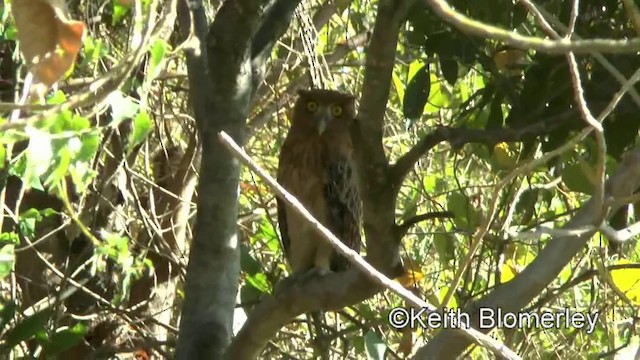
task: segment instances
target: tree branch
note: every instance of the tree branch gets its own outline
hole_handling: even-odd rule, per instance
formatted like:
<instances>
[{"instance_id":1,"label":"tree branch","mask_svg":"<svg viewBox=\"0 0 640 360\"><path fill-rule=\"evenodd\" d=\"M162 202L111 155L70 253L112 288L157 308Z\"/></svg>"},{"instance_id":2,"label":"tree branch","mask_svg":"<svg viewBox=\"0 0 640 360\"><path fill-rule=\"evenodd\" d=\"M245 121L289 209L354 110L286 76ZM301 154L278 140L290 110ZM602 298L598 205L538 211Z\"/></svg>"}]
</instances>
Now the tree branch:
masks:
<instances>
[{"instance_id":1,"label":"tree branch","mask_svg":"<svg viewBox=\"0 0 640 360\"><path fill-rule=\"evenodd\" d=\"M238 200L239 165L235 159L227 154L217 138L217 132L223 129L240 143L244 137L245 123L256 84L263 80L259 67L263 64L250 56L255 52L259 54L270 51L270 45L276 36L281 34L284 22L288 21L285 10L296 4L290 0L274 1L235 0L224 2L208 30L202 0L182 0L181 5L181 29L195 40L197 47L187 52L190 92L202 145L202 156L198 189L198 211L185 283L185 297L180 325L180 334L176 348L176 359L198 359L221 358L230 342L240 267L240 257L236 227ZM268 27L263 43L256 45L257 50L252 49L255 36L261 25ZM283 18L277 19L267 15L268 21L263 21L266 8L279 13Z\"/></svg>"},{"instance_id":2,"label":"tree branch","mask_svg":"<svg viewBox=\"0 0 640 360\"><path fill-rule=\"evenodd\" d=\"M441 142L448 141L454 149L459 148L465 144L473 142L479 142L489 144L493 144L501 142L509 142L520 141L525 138L537 136L549 130L548 121L541 121L517 130L511 129L499 129L485 130L462 128L454 128L442 126L438 127L432 132L424 137L413 147L408 152L401 156L391 168L391 181L396 187L400 186L405 177L418 160L427 152Z\"/></svg>"},{"instance_id":3,"label":"tree branch","mask_svg":"<svg viewBox=\"0 0 640 360\"><path fill-rule=\"evenodd\" d=\"M596 230L578 235L570 235L558 237L554 237L529 266L513 280L504 284L484 298L475 302L464 310L472 317L472 323L477 327L479 309L483 308L500 309L504 312L514 312L524 307L546 287L549 283L555 279L562 269L585 245ZM606 193L605 198L611 198L615 199L631 195L640 185L640 150L634 150L626 156L614 175L607 181L605 187ZM415 358L423 358L454 359L471 343L458 333L450 330L444 330L437 335L423 348L418 351ZM597 207L592 198L580 209L572 219L565 224L564 228L573 229L591 225L600 217L602 209ZM617 210L613 208L607 213L612 214Z\"/></svg>"},{"instance_id":4,"label":"tree branch","mask_svg":"<svg viewBox=\"0 0 640 360\"><path fill-rule=\"evenodd\" d=\"M474 35L501 41L507 44L521 49L528 50L532 49L548 53L556 54L572 52L576 54L587 54L592 52L609 53L632 53L640 51L640 38L636 38L629 40L606 39L576 40L563 39L559 40L551 40L528 36L526 36L474 20L463 15L455 10L445 0L425 0L431 7L435 13L461 31Z\"/></svg>"},{"instance_id":5,"label":"tree branch","mask_svg":"<svg viewBox=\"0 0 640 360\"><path fill-rule=\"evenodd\" d=\"M442 212L430 212L414 216L408 219L401 224L397 226L397 238L401 238L407 233L410 228L420 222L433 219L441 219L452 218L455 216L453 212L449 211L444 211Z\"/></svg>"},{"instance_id":6,"label":"tree branch","mask_svg":"<svg viewBox=\"0 0 640 360\"><path fill-rule=\"evenodd\" d=\"M382 143L384 120L391 82L400 27L404 23L408 9L415 0L380 0L378 6L378 10L366 57L365 74L357 121L355 121L351 131L359 181L358 187L363 204L363 223L367 244L367 253L371 258L372 264L385 273L391 272L401 264L398 247L399 243L395 235L395 204L398 189L391 187L389 180L389 166Z\"/></svg>"},{"instance_id":7,"label":"tree branch","mask_svg":"<svg viewBox=\"0 0 640 360\"><path fill-rule=\"evenodd\" d=\"M431 312L438 311L435 307L419 298L399 283L390 279L371 265L355 251L343 243L312 215L299 201L258 165L225 133L221 132L219 136L220 141L243 163L253 171L284 201L297 213L303 216L325 240L341 254L348 258L355 268L345 273L335 273L325 276L319 277L318 281L308 281L304 284L298 284L286 289L278 290L276 296L265 299L251 315L252 322L247 321L230 349L230 359L255 359L273 332L301 313L325 309L341 308L350 304L343 301L347 298L355 298L354 292L344 285L357 285L352 282L363 274L367 277L361 280L368 285L374 283L376 289L382 287L392 290L414 306L427 309ZM460 329L466 338L490 349L508 359L520 359L516 354L494 339L474 329ZM275 327L269 330L263 325L267 323ZM253 326L260 326L262 331L257 332ZM252 347L248 346L249 342L257 346ZM363 273L356 273L357 269Z\"/></svg>"}]
</instances>

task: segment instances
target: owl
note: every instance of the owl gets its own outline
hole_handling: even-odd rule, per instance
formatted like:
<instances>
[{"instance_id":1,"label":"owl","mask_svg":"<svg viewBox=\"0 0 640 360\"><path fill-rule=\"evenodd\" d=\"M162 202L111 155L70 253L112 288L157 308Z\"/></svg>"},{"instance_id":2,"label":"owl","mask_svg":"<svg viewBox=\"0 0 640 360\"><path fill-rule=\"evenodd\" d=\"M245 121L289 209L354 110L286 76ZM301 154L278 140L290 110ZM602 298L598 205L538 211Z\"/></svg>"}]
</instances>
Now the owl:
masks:
<instances>
[{"instance_id":1,"label":"owl","mask_svg":"<svg viewBox=\"0 0 640 360\"><path fill-rule=\"evenodd\" d=\"M355 96L331 90L313 89L315 90L300 90L293 109L292 124L281 149L277 177L278 181L301 202L311 214L349 247L359 252L361 239L361 204L357 188L357 177L352 155L352 145L349 129L350 124L355 118ZM277 197L278 219L284 253L294 274L315 269L323 271L343 271L349 268L349 261L334 250L309 223L281 200Z\"/></svg>"}]
</instances>

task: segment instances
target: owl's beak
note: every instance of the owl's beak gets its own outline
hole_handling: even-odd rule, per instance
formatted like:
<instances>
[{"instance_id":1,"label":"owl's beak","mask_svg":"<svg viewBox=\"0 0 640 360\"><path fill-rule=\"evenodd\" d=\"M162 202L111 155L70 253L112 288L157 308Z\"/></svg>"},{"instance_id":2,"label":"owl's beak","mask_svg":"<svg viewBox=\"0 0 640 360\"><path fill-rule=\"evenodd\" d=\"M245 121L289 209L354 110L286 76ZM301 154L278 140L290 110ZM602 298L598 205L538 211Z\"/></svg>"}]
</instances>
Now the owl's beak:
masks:
<instances>
[{"instance_id":1,"label":"owl's beak","mask_svg":"<svg viewBox=\"0 0 640 360\"><path fill-rule=\"evenodd\" d=\"M318 125L318 131L319 135L322 135L326 129L327 125L331 118L330 110L328 108L321 111L319 112L318 117L318 122L317 127Z\"/></svg>"}]
</instances>

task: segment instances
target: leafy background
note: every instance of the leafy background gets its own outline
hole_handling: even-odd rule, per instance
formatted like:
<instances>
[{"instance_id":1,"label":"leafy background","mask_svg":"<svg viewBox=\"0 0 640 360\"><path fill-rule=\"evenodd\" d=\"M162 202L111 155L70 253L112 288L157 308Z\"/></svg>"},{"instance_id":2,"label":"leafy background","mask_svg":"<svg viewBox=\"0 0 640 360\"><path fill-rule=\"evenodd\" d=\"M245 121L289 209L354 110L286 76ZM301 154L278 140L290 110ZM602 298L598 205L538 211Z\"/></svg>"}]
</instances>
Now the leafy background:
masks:
<instances>
[{"instance_id":1,"label":"leafy background","mask_svg":"<svg viewBox=\"0 0 640 360\"><path fill-rule=\"evenodd\" d=\"M10 122L12 107L3 106L0 136L0 171L4 203L0 257L3 297L1 351L6 355L69 356L125 354L166 356L173 352L197 194L193 189L201 157L197 145L196 125L190 109L184 49L190 45L171 22L169 2L112 0L101 3L80 0L67 3L71 18L85 22L85 38L74 65L57 85L23 108L18 122ZM513 278L535 258L550 238L520 239L516 235L542 225L559 228L594 191L596 144L592 136L498 190L498 213L448 305L442 303L474 233L486 215L495 185L517 166L568 143L585 125L576 107L565 57L509 48L495 41L466 35L442 21L424 2L415 2L401 31L386 112L383 144L391 163L436 129L458 129L456 136L433 147L413 168L400 189L396 210L397 223L409 221L419 214L449 211L450 215L415 223L402 240L401 253L409 273L399 281L432 304L461 308ZM258 88L251 106L245 150L272 175L276 171L278 153L289 124L288 114L297 88L310 86L310 78L319 78L329 87L358 94L362 87L367 44L376 15L377 1L337 0L331 2L303 1L287 32L273 49L264 81ZM640 244L636 239L618 245L597 232L583 251L567 265L556 280L523 310L536 311L564 309L601 313L593 335L571 328L498 330L495 335L523 357L577 357L619 351L639 343ZM279 244L274 196L267 186L246 168L241 173L238 225L241 248L241 278L235 329L240 327L244 315L288 273ZM368 300L329 315L334 358L406 358L439 330L395 330L387 324L389 310L405 304L398 296L385 291ZM631 38L636 31L619 1L582 1L574 33L589 38ZM627 95L604 121L607 170L610 176L626 152L636 146L640 124L637 111L640 101ZM28 67L19 55L21 44L9 4L2 5L0 96L4 104L17 102ZM450 2L460 12L479 21L535 36L545 36L532 15L521 5L501 0ZM587 103L595 115L603 111L621 84L593 54L577 57ZM261 355L265 357L308 358L313 343L303 316L277 332ZM637 55L605 55L606 61L628 79L640 66ZM554 0L539 3L560 25L569 23L571 2ZM620 229L636 221L634 205L615 213L610 225ZM310 69L305 35L315 44L318 64ZM179 229L170 227L178 205L184 210ZM213 19L220 4L214 1L206 8ZM486 351L473 347L471 357L484 358ZM38 101L54 108L38 108Z\"/></svg>"}]
</instances>

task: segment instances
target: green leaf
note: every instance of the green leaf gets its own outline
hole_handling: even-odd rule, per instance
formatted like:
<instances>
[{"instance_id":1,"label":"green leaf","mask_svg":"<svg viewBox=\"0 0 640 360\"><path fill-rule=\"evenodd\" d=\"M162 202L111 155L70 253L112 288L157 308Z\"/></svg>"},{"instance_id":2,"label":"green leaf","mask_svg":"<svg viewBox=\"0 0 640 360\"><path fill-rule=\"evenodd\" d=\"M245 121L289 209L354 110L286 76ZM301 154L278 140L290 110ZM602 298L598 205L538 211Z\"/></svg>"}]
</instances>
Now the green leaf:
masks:
<instances>
[{"instance_id":1,"label":"green leaf","mask_svg":"<svg viewBox=\"0 0 640 360\"><path fill-rule=\"evenodd\" d=\"M5 165L6 155L6 151L4 146L1 142L0 145L0 170L2 170L3 169Z\"/></svg>"},{"instance_id":2,"label":"green leaf","mask_svg":"<svg viewBox=\"0 0 640 360\"><path fill-rule=\"evenodd\" d=\"M255 259L249 252L248 246L241 245L241 270L250 275L254 275L260 272L262 268L260 262Z\"/></svg>"},{"instance_id":3,"label":"green leaf","mask_svg":"<svg viewBox=\"0 0 640 360\"><path fill-rule=\"evenodd\" d=\"M568 166L561 171L561 176L563 181L570 190L587 194L591 194L593 190L593 186L587 177L580 164L576 163Z\"/></svg>"},{"instance_id":4,"label":"green leaf","mask_svg":"<svg viewBox=\"0 0 640 360\"><path fill-rule=\"evenodd\" d=\"M81 141L81 145L75 156L75 161L88 161L92 160L100 146L100 138L98 132L93 132L83 135L80 139Z\"/></svg>"},{"instance_id":5,"label":"green leaf","mask_svg":"<svg viewBox=\"0 0 640 360\"><path fill-rule=\"evenodd\" d=\"M245 278L246 282L258 290L263 293L269 293L271 289L271 287L264 273L258 273L254 275L250 275Z\"/></svg>"},{"instance_id":6,"label":"green leaf","mask_svg":"<svg viewBox=\"0 0 640 360\"><path fill-rule=\"evenodd\" d=\"M17 233L13 232L3 232L5 233L0 233L0 243L9 243L14 244L16 245L20 243L19 237Z\"/></svg>"},{"instance_id":7,"label":"green leaf","mask_svg":"<svg viewBox=\"0 0 640 360\"><path fill-rule=\"evenodd\" d=\"M441 83L436 75L432 73L430 76L430 82L431 86L430 91L430 95L428 100L423 111L429 114L435 114L440 110L450 105L451 101L451 95L448 89L444 86Z\"/></svg>"},{"instance_id":8,"label":"green leaf","mask_svg":"<svg viewBox=\"0 0 640 360\"><path fill-rule=\"evenodd\" d=\"M40 182L39 177L47 171L53 160L53 153L51 141L49 134L33 128L28 127L26 131L30 138L26 154L27 158L25 178L27 179L26 183L31 186ZM38 178L37 182L32 178Z\"/></svg>"},{"instance_id":9,"label":"green leaf","mask_svg":"<svg viewBox=\"0 0 640 360\"><path fill-rule=\"evenodd\" d=\"M47 103L49 104L56 105L63 104L67 99L67 98L63 91L59 90L50 95L47 99Z\"/></svg>"},{"instance_id":10,"label":"green leaf","mask_svg":"<svg viewBox=\"0 0 640 360\"><path fill-rule=\"evenodd\" d=\"M70 349L83 341L86 331L86 326L80 323L79 323L74 326L57 332L50 337L42 341L38 339L41 345L43 346L45 354L50 356L55 355Z\"/></svg>"},{"instance_id":11,"label":"green leaf","mask_svg":"<svg viewBox=\"0 0 640 360\"><path fill-rule=\"evenodd\" d=\"M2 304L2 309L0 309L0 328L4 329L7 324L12 320L15 315L17 308L17 306L15 302L11 300L8 300Z\"/></svg>"},{"instance_id":12,"label":"green leaf","mask_svg":"<svg viewBox=\"0 0 640 360\"><path fill-rule=\"evenodd\" d=\"M448 201L447 208L455 214L454 222L458 228L468 230L474 228L476 218L476 214L472 207L469 204L468 198L463 194L459 192L455 192L450 194Z\"/></svg>"},{"instance_id":13,"label":"green leaf","mask_svg":"<svg viewBox=\"0 0 640 360\"><path fill-rule=\"evenodd\" d=\"M533 217L535 213L535 207L538 202L539 189L526 189L522 194L518 200L516 207L516 213L520 218L520 223L524 225L528 224Z\"/></svg>"},{"instance_id":14,"label":"green leaf","mask_svg":"<svg viewBox=\"0 0 640 360\"><path fill-rule=\"evenodd\" d=\"M150 82L156 78L160 73L167 51L168 46L167 42L160 38L156 38L150 49L151 56L150 59L149 67L145 81Z\"/></svg>"},{"instance_id":15,"label":"green leaf","mask_svg":"<svg viewBox=\"0 0 640 360\"><path fill-rule=\"evenodd\" d=\"M429 69L429 64L423 64L417 71L409 81L405 93L403 101L403 114L405 118L409 120L411 125L420 118L423 113L425 105L429 97L431 83Z\"/></svg>"},{"instance_id":16,"label":"green leaf","mask_svg":"<svg viewBox=\"0 0 640 360\"><path fill-rule=\"evenodd\" d=\"M0 249L0 280L4 279L4 278L10 274L14 267L15 261L15 255L14 251L15 249L13 244L9 244L4 246Z\"/></svg>"},{"instance_id":17,"label":"green leaf","mask_svg":"<svg viewBox=\"0 0 640 360\"><path fill-rule=\"evenodd\" d=\"M133 129L131 133L128 145L129 152L137 145L144 141L151 129L151 121L148 114L144 111L141 111L135 118L133 124Z\"/></svg>"},{"instance_id":18,"label":"green leaf","mask_svg":"<svg viewBox=\"0 0 640 360\"><path fill-rule=\"evenodd\" d=\"M367 359L372 360L383 360L387 347L378 334L370 330L364 335L365 346L367 354Z\"/></svg>"},{"instance_id":19,"label":"green leaf","mask_svg":"<svg viewBox=\"0 0 640 360\"><path fill-rule=\"evenodd\" d=\"M439 60L440 64L440 68L443 76L448 83L454 86L458 78L458 64L456 60L446 59L441 57Z\"/></svg>"},{"instance_id":20,"label":"green leaf","mask_svg":"<svg viewBox=\"0 0 640 360\"><path fill-rule=\"evenodd\" d=\"M116 25L121 22L123 21L124 17L128 14L130 10L130 6L124 6L120 0L112 0L113 11L112 14L112 25Z\"/></svg>"},{"instance_id":21,"label":"green leaf","mask_svg":"<svg viewBox=\"0 0 640 360\"><path fill-rule=\"evenodd\" d=\"M44 330L44 326L52 313L52 309L47 309L23 319L13 328L7 331L4 337L5 341L5 346L9 349L13 348L21 342L30 339L39 332Z\"/></svg>"},{"instance_id":22,"label":"green leaf","mask_svg":"<svg viewBox=\"0 0 640 360\"><path fill-rule=\"evenodd\" d=\"M451 260L453 260L455 256L455 245L456 240L451 234L447 233L436 233L433 239L435 247L442 264L448 269L452 268Z\"/></svg>"},{"instance_id":23,"label":"green leaf","mask_svg":"<svg viewBox=\"0 0 640 360\"><path fill-rule=\"evenodd\" d=\"M56 151L55 167L47 177L45 181L45 186L49 186L63 180L68 172L69 167L71 163L71 155L69 150L66 146Z\"/></svg>"},{"instance_id":24,"label":"green leaf","mask_svg":"<svg viewBox=\"0 0 640 360\"><path fill-rule=\"evenodd\" d=\"M247 285L241 287L240 292L240 299L243 304L248 304L257 303L264 294L264 292L258 290L252 285L247 284Z\"/></svg>"}]
</instances>

